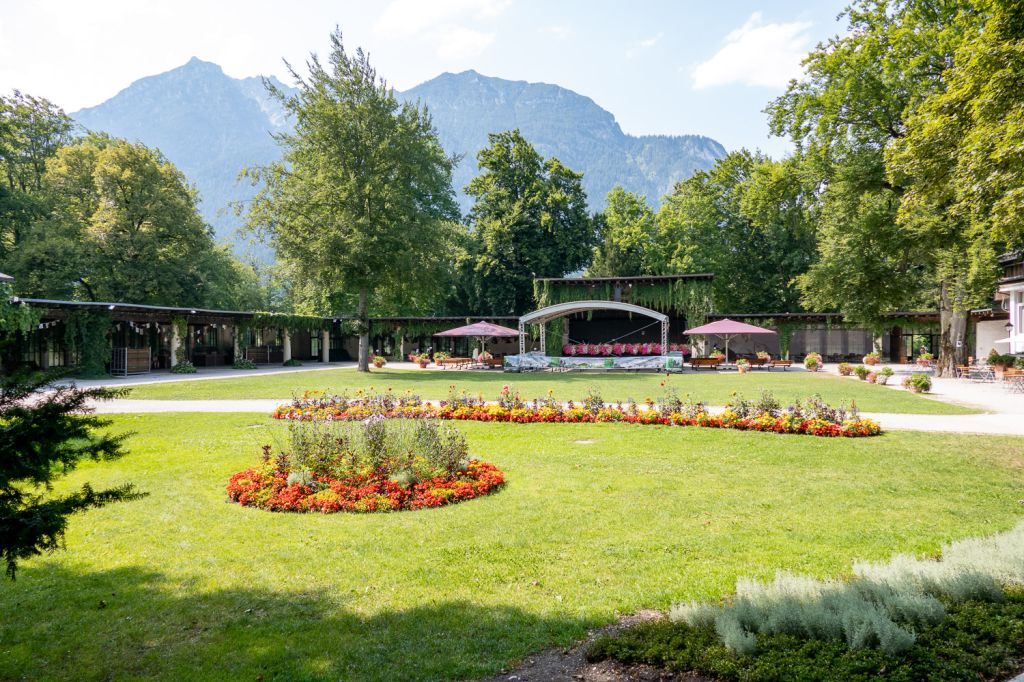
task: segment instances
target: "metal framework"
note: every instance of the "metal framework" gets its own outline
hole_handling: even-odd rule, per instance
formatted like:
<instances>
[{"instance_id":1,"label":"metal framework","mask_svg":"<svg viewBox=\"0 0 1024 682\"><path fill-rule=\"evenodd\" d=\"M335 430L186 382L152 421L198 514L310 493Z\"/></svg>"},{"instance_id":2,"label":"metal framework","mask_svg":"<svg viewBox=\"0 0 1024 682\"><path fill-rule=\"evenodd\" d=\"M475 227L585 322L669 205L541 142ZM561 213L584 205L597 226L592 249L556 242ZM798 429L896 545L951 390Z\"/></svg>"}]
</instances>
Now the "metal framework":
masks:
<instances>
[{"instance_id":1,"label":"metal framework","mask_svg":"<svg viewBox=\"0 0 1024 682\"><path fill-rule=\"evenodd\" d=\"M669 316L651 309L628 303L612 301L587 300L564 302L536 310L519 318L518 328L519 334L519 355L525 354L526 339L526 324L540 324L540 343L542 348L546 349L546 329L545 325L548 321L579 312L594 310L612 310L633 313L649 317L661 322L661 343L662 355L668 355L668 334Z\"/></svg>"}]
</instances>

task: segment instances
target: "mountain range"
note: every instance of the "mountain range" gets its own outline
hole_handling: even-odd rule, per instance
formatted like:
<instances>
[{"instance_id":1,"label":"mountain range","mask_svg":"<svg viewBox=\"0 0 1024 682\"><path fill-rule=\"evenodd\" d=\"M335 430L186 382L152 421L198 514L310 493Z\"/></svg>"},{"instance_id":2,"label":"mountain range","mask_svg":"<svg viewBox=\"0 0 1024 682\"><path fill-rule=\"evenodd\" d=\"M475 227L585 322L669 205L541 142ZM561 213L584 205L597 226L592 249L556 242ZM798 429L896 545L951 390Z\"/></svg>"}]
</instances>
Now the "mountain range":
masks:
<instances>
[{"instance_id":1,"label":"mountain range","mask_svg":"<svg viewBox=\"0 0 1024 682\"><path fill-rule=\"evenodd\" d=\"M453 176L462 209L468 211L469 201L460 191L477 172L475 153L486 145L488 133L518 128L543 156L555 156L571 168L584 173L583 183L593 210L603 207L605 194L617 184L646 195L653 206L678 181L709 167L727 152L721 144L701 135L627 136L611 114L589 98L556 85L505 80L469 71L446 73L396 95L400 98L427 104L446 151L464 156ZM195 58L171 71L140 79L104 103L72 113L74 120L85 129L104 132L158 148L199 188L202 213L223 240L231 241L240 221L229 208L230 203L252 197L253 189L236 179L243 168L276 160L281 153L271 133L287 130L290 123L278 103L267 96L261 77L238 79L226 75L218 65ZM275 85L287 92L291 89L271 78Z\"/></svg>"}]
</instances>

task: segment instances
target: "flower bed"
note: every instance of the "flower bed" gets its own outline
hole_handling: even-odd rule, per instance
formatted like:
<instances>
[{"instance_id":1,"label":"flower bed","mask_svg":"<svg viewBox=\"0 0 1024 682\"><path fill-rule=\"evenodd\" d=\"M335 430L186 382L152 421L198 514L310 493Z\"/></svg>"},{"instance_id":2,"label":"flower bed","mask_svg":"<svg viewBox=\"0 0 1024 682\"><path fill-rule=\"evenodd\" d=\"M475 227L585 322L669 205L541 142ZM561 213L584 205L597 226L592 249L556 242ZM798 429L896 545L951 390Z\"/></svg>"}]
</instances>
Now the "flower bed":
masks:
<instances>
[{"instance_id":1,"label":"flower bed","mask_svg":"<svg viewBox=\"0 0 1024 682\"><path fill-rule=\"evenodd\" d=\"M271 445L264 446L261 464L233 475L226 486L229 499L242 505L283 512L381 512L438 507L473 499L494 492L504 484L504 474L492 464L469 458L466 440L455 427L428 420L413 422L389 422L380 415L373 415L363 422L299 420L290 426L288 449L273 456Z\"/></svg>"},{"instance_id":2,"label":"flower bed","mask_svg":"<svg viewBox=\"0 0 1024 682\"><path fill-rule=\"evenodd\" d=\"M425 402L415 396L396 397L391 391L380 394L359 394L355 397L307 394L275 409L273 418L298 421L361 421L375 415L387 418L457 420L520 423L621 423L719 428L828 437L854 437L873 436L881 433L881 426L873 420L860 417L855 409L831 408L815 396L782 409L768 393L755 403L737 397L719 414L711 414L703 403L680 400L670 393L659 403L649 400L643 407L635 403L609 405L593 394L580 403L560 403L549 397L525 402L506 385L497 402L487 402L482 399L453 396L436 404Z\"/></svg>"},{"instance_id":3,"label":"flower bed","mask_svg":"<svg viewBox=\"0 0 1024 682\"><path fill-rule=\"evenodd\" d=\"M275 511L310 512L382 512L437 507L473 499L493 492L504 484L504 474L492 464L471 459L464 469L449 477L438 476L407 487L382 475L373 473L336 479L328 475L317 475L310 484L288 483L290 472L272 462L263 466L251 468L233 475L226 488L230 499L240 504Z\"/></svg>"},{"instance_id":4,"label":"flower bed","mask_svg":"<svg viewBox=\"0 0 1024 682\"><path fill-rule=\"evenodd\" d=\"M583 357L638 356L661 355L663 350L660 343L617 343L585 344L567 344L562 347L563 355L569 357ZM668 347L667 352L678 352L684 355L690 355L690 347L686 344L671 343Z\"/></svg>"}]
</instances>

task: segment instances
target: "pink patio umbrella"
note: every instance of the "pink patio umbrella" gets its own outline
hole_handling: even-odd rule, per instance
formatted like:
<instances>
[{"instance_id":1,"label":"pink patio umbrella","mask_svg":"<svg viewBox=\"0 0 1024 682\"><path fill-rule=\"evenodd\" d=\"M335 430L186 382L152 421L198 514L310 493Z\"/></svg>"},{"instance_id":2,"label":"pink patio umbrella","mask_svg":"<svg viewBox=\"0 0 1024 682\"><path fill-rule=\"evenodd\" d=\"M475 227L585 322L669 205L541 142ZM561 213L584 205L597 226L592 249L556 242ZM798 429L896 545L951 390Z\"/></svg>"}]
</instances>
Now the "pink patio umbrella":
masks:
<instances>
[{"instance_id":1,"label":"pink patio umbrella","mask_svg":"<svg viewBox=\"0 0 1024 682\"><path fill-rule=\"evenodd\" d=\"M440 332L435 336L444 337L477 337L481 339L481 346L482 348L484 339L495 337L519 337L518 330L487 322L477 322L471 324Z\"/></svg>"},{"instance_id":2,"label":"pink patio umbrella","mask_svg":"<svg viewBox=\"0 0 1024 682\"><path fill-rule=\"evenodd\" d=\"M687 335L717 335L725 341L725 347L726 361L728 361L728 351L729 341L735 336L760 334L761 335L775 335L776 331L725 318L708 324L685 330Z\"/></svg>"}]
</instances>

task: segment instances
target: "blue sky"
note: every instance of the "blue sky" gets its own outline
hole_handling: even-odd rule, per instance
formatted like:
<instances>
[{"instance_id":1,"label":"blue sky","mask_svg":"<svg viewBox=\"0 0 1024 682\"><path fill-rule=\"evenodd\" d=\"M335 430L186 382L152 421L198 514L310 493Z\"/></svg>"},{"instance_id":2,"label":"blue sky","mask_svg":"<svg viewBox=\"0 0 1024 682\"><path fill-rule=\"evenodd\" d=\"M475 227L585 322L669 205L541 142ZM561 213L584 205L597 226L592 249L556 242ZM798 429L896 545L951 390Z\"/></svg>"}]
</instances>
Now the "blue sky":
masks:
<instances>
[{"instance_id":1,"label":"blue sky","mask_svg":"<svg viewBox=\"0 0 1024 682\"><path fill-rule=\"evenodd\" d=\"M632 134L704 134L720 141L728 148L757 147L777 156L787 152L788 141L769 138L763 108L799 72L799 58L820 41L845 29L835 18L847 2L822 1L731 2L570 0L390 0L375 3L304 0L286 5L271 0L146 2L135 0L39 0L35 2L0 1L0 91L20 90L50 98L70 111L102 102L136 79L179 66L193 55L222 65L228 74L237 77L271 73L283 77L282 57L300 66L310 51L324 52L328 34L336 24L343 28L348 46L368 49L379 72L401 90L444 72L470 69L504 78L555 83L588 96L613 113L625 131Z\"/></svg>"}]
</instances>

